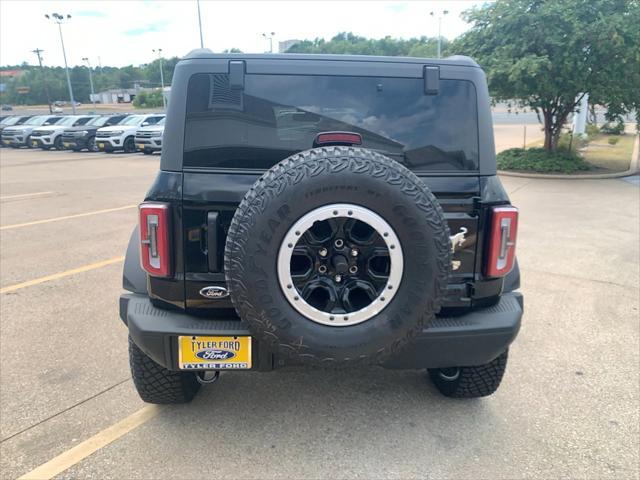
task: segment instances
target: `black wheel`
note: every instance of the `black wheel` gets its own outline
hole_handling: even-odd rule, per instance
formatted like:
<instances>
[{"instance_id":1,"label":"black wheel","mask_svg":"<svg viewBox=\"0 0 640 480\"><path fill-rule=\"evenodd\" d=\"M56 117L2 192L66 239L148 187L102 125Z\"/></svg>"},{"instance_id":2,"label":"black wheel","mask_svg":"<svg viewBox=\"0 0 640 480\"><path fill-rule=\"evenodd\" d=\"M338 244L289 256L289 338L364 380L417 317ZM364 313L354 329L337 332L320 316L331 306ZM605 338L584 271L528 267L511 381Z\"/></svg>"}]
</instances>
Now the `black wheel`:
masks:
<instances>
[{"instance_id":1,"label":"black wheel","mask_svg":"<svg viewBox=\"0 0 640 480\"><path fill-rule=\"evenodd\" d=\"M54 148L59 151L64 150L63 141L62 137L60 134L54 141Z\"/></svg>"},{"instance_id":2,"label":"black wheel","mask_svg":"<svg viewBox=\"0 0 640 480\"><path fill-rule=\"evenodd\" d=\"M135 148L134 137L127 137L124 142L123 147L124 152L127 153L133 153L137 150Z\"/></svg>"},{"instance_id":3,"label":"black wheel","mask_svg":"<svg viewBox=\"0 0 640 480\"><path fill-rule=\"evenodd\" d=\"M129 355L131 374L136 388L142 400L149 403L160 404L176 404L189 402L195 397L201 386L196 377L196 373L188 372L170 371L156 363L141 351L129 336Z\"/></svg>"},{"instance_id":4,"label":"black wheel","mask_svg":"<svg viewBox=\"0 0 640 480\"><path fill-rule=\"evenodd\" d=\"M31 136L28 136L26 139L25 144L28 149L33 148L31 142ZM16 148L20 148L19 144Z\"/></svg>"},{"instance_id":5,"label":"black wheel","mask_svg":"<svg viewBox=\"0 0 640 480\"><path fill-rule=\"evenodd\" d=\"M499 386L503 377L506 368L508 353L508 349L494 360L484 365L469 367L459 367L436 369L429 369L428 372L431 379L439 391L445 396L457 398L473 398L487 396L493 394Z\"/></svg>"},{"instance_id":6,"label":"black wheel","mask_svg":"<svg viewBox=\"0 0 640 480\"><path fill-rule=\"evenodd\" d=\"M151 155L153 152L152 150L148 149L143 149L143 154L147 155Z\"/></svg>"},{"instance_id":7,"label":"black wheel","mask_svg":"<svg viewBox=\"0 0 640 480\"><path fill-rule=\"evenodd\" d=\"M87 141L87 150L90 152L97 152L100 150L99 149L96 143L95 136L91 136Z\"/></svg>"},{"instance_id":8,"label":"black wheel","mask_svg":"<svg viewBox=\"0 0 640 480\"><path fill-rule=\"evenodd\" d=\"M398 163L376 152L350 147L325 147L302 152L282 161L259 179L245 196L234 216L228 235L225 251L225 273L231 298L238 313L249 325L253 335L271 344L278 354L307 364L339 366L377 363L401 350L439 311L447 281L450 265L449 231L440 206L429 190L414 174Z\"/></svg>"}]
</instances>

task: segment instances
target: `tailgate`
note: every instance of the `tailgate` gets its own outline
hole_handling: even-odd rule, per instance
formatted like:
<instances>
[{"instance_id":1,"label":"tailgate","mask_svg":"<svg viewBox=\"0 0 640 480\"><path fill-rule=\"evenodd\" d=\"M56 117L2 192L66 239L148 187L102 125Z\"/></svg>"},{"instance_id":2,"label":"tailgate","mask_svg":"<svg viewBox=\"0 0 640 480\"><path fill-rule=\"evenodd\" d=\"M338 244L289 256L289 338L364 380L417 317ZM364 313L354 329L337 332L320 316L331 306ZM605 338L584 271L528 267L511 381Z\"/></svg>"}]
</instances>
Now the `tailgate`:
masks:
<instances>
[{"instance_id":1,"label":"tailgate","mask_svg":"<svg viewBox=\"0 0 640 480\"><path fill-rule=\"evenodd\" d=\"M246 192L260 175L254 174L230 173L206 173L185 171L183 175L183 224L186 308L191 309L201 309L212 315L229 316L235 314L229 297L224 294L226 285L224 277L223 260L226 234L235 210ZM462 245L457 248L453 257L454 263L445 307L462 307L469 306L468 284L473 283L476 261L476 248L479 220L475 205L480 193L480 179L476 176L444 176L440 177L424 176L422 180L437 197L444 211L452 235L466 231Z\"/></svg>"}]
</instances>

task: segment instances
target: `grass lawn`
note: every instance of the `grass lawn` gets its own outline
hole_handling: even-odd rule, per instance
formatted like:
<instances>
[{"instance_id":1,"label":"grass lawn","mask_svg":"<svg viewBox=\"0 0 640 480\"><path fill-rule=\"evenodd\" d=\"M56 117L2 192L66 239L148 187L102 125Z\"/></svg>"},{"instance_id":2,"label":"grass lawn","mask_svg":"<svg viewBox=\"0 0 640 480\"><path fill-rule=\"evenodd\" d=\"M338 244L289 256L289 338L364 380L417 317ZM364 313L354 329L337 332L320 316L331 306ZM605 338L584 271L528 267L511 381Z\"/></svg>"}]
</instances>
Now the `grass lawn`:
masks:
<instances>
[{"instance_id":1,"label":"grass lawn","mask_svg":"<svg viewBox=\"0 0 640 480\"><path fill-rule=\"evenodd\" d=\"M629 167L636 135L628 134L618 136L599 134L589 142L586 148L580 152L584 159L598 169L604 169L617 172L627 170ZM612 145L608 144L608 138L619 138L618 144Z\"/></svg>"},{"instance_id":2,"label":"grass lawn","mask_svg":"<svg viewBox=\"0 0 640 480\"><path fill-rule=\"evenodd\" d=\"M572 152L575 152L587 162L592 167L591 172L581 172L584 173L608 173L625 171L629 169L634 143L637 135L628 131L625 135L614 135L598 134L588 140L588 144L585 147L576 149L577 145L575 142L572 147ZM539 140L527 144L527 149L532 149L541 148L543 144L543 140ZM541 169L537 169L532 164L529 171L538 171L542 173L549 172L543 165ZM615 138L619 141L614 145L610 145L607 141L611 138ZM556 172L559 173L569 173L567 172Z\"/></svg>"}]
</instances>

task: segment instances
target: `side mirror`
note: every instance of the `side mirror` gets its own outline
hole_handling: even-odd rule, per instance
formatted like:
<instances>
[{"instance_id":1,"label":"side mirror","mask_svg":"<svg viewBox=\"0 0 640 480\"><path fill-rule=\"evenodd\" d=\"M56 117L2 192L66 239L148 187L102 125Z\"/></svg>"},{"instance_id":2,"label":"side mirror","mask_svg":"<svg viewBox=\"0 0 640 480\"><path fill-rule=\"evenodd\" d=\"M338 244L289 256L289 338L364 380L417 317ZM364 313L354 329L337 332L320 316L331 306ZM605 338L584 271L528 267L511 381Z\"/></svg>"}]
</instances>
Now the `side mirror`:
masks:
<instances>
[{"instance_id":1,"label":"side mirror","mask_svg":"<svg viewBox=\"0 0 640 480\"><path fill-rule=\"evenodd\" d=\"M147 121L144 122L140 125L143 127L148 126L151 124Z\"/></svg>"}]
</instances>

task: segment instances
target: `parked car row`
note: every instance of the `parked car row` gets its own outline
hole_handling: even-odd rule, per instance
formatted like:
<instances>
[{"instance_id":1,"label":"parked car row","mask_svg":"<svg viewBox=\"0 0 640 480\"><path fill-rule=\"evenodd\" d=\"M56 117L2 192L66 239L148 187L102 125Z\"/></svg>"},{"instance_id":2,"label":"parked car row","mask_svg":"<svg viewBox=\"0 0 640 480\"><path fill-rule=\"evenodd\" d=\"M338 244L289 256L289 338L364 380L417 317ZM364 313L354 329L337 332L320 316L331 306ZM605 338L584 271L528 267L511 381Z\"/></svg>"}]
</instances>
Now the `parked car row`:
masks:
<instances>
[{"instance_id":1,"label":"parked car row","mask_svg":"<svg viewBox=\"0 0 640 480\"><path fill-rule=\"evenodd\" d=\"M93 152L102 151L106 152L123 151L129 154L138 151L148 154L161 150L165 114L122 114L100 115L56 115L12 116L3 118L0 122L1 146L6 147L20 148L20 147L77 151L86 150Z\"/></svg>"}]
</instances>

